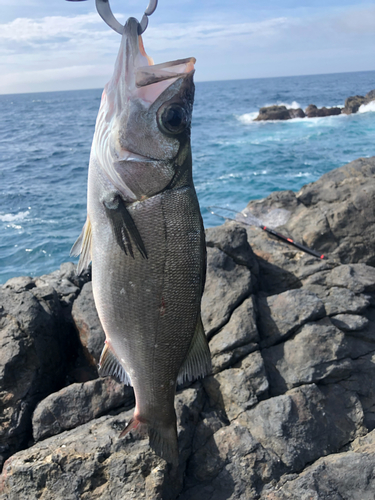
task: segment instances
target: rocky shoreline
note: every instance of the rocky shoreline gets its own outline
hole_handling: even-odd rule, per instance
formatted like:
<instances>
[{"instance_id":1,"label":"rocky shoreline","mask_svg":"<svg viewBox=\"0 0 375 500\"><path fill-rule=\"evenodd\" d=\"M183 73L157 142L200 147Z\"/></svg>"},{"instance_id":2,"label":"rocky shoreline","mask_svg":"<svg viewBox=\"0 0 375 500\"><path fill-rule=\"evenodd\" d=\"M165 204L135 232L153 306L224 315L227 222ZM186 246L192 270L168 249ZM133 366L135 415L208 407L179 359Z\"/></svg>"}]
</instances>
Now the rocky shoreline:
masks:
<instances>
[{"instance_id":1,"label":"rocky shoreline","mask_svg":"<svg viewBox=\"0 0 375 500\"><path fill-rule=\"evenodd\" d=\"M360 159L331 172L296 193L288 191L275 192L263 200L251 201L245 210L272 223L282 213L283 225L277 230L328 256L322 261L283 243L258 228L231 222L207 230L208 270L201 311L213 358L213 374L178 391L176 398L180 454L179 470L172 470L149 449L147 438L138 434L121 439L117 437L132 414L133 392L110 378L98 379L96 366L104 335L94 307L89 273L77 279L73 263L64 263L58 271L38 278L13 278L0 288L0 322L1 354L0 400L1 408L0 447L3 469L0 478L0 500L142 499L183 500L227 500L374 499L375 484L375 268L375 157Z\"/></svg>"},{"instance_id":2,"label":"rocky shoreline","mask_svg":"<svg viewBox=\"0 0 375 500\"><path fill-rule=\"evenodd\" d=\"M287 120L295 118L306 118L323 117L344 114L350 114L357 113L361 105L365 105L375 101L375 90L372 90L364 96L351 96L346 99L344 107L334 107L328 108L324 107L320 108L313 104L308 105L304 111L300 108L295 108L289 109L283 105L274 105L260 108L258 116L253 121L283 120Z\"/></svg>"}]
</instances>

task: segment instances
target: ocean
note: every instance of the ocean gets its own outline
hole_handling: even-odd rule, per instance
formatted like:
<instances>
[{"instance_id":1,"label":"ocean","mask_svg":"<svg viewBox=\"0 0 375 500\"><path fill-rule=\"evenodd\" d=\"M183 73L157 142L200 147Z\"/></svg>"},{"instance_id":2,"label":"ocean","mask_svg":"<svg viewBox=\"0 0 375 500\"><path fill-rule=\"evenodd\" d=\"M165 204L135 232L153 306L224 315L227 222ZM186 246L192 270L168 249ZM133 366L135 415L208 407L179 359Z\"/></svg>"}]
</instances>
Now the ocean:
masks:
<instances>
[{"instance_id":1,"label":"ocean","mask_svg":"<svg viewBox=\"0 0 375 500\"><path fill-rule=\"evenodd\" d=\"M222 220L212 215L206 207L213 204L241 211L250 200L266 197L272 191L289 189L297 192L304 184L317 180L324 173L360 157L375 156L375 107L373 103L363 108L357 114L308 119L295 119L283 122L253 122L260 107L273 104L284 104L290 107L305 107L312 103L319 107L343 106L346 97L357 94L362 95L375 88L375 71L352 73L197 83L192 130L192 143L195 183L204 221L206 227L222 224ZM0 284L12 277L23 275L39 276L57 269L61 263L70 260L69 252L86 219L86 189L89 155L102 89L95 90L8 95L0 95Z\"/></svg>"}]
</instances>

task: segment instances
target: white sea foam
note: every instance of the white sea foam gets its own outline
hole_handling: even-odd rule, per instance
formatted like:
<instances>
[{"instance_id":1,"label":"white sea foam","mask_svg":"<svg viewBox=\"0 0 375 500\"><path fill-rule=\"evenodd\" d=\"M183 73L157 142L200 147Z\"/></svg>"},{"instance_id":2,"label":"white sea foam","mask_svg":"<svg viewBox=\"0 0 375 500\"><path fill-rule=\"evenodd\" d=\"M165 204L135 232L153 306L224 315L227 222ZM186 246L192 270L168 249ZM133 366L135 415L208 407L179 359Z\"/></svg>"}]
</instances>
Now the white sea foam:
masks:
<instances>
[{"instance_id":1,"label":"white sea foam","mask_svg":"<svg viewBox=\"0 0 375 500\"><path fill-rule=\"evenodd\" d=\"M375 110L375 101L371 101L370 103L361 105L358 111L358 113L374 112Z\"/></svg>"},{"instance_id":2,"label":"white sea foam","mask_svg":"<svg viewBox=\"0 0 375 500\"><path fill-rule=\"evenodd\" d=\"M266 106L276 105L280 106L284 106L288 109L294 109L301 108L301 106L297 101L293 101L291 104L282 102L275 104L271 104Z\"/></svg>"},{"instance_id":3,"label":"white sea foam","mask_svg":"<svg viewBox=\"0 0 375 500\"><path fill-rule=\"evenodd\" d=\"M237 114L236 119L245 124L249 124L253 122L256 117L258 116L258 112L254 112L250 113L246 113L242 115L238 115Z\"/></svg>"},{"instance_id":4,"label":"white sea foam","mask_svg":"<svg viewBox=\"0 0 375 500\"><path fill-rule=\"evenodd\" d=\"M1 215L0 213L0 221L5 222L11 222L23 220L29 213L29 211L23 211L25 212L20 212L16 214L5 214Z\"/></svg>"},{"instance_id":5,"label":"white sea foam","mask_svg":"<svg viewBox=\"0 0 375 500\"><path fill-rule=\"evenodd\" d=\"M305 177L310 177L311 175L311 173L307 172L298 172L298 173L293 175L293 177L298 177L296 178Z\"/></svg>"},{"instance_id":6,"label":"white sea foam","mask_svg":"<svg viewBox=\"0 0 375 500\"><path fill-rule=\"evenodd\" d=\"M260 112L250 112L252 113L247 113L240 115L236 115L236 119L245 124L249 124L253 122L257 117L259 113ZM284 103L270 104L266 104L266 107L274 105L284 106L288 109L294 109L299 108L301 107L299 103L295 101L291 102L293 103ZM278 121L280 120L276 120L274 121Z\"/></svg>"}]
</instances>

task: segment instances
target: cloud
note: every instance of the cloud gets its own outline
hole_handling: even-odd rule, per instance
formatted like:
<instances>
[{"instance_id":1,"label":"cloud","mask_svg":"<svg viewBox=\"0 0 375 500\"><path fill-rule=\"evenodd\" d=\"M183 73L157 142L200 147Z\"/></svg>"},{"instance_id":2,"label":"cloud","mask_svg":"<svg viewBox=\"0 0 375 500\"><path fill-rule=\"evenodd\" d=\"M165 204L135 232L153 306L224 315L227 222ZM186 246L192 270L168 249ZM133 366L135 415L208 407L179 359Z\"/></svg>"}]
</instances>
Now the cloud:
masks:
<instances>
[{"instance_id":1,"label":"cloud","mask_svg":"<svg viewBox=\"0 0 375 500\"><path fill-rule=\"evenodd\" d=\"M372 53L375 48L373 29L375 18L375 7L371 6L358 8L344 9L304 17L276 16L253 22L244 17L241 22L231 23L214 14L204 17L189 17L183 23L151 23L144 36L146 50L157 63L192 55L198 58L198 78L202 80L271 76L371 69ZM97 14L93 12L74 16L50 16L37 19L19 18L7 23L0 24L0 93L74 88L102 87L110 77L120 43L120 36L108 28ZM115 16L124 23L125 17L120 14Z\"/></svg>"}]
</instances>

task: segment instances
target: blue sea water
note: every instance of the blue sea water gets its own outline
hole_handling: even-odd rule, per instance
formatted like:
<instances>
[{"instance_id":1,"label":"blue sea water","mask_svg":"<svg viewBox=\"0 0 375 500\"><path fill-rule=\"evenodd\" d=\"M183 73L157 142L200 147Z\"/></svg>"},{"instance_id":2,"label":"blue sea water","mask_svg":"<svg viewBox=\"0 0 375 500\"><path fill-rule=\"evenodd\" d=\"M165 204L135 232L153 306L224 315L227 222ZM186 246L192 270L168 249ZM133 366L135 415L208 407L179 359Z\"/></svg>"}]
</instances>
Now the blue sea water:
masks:
<instances>
[{"instance_id":1,"label":"blue sea water","mask_svg":"<svg viewBox=\"0 0 375 500\"><path fill-rule=\"evenodd\" d=\"M192 132L192 141L195 183L206 227L221 224L221 220L210 214L205 207L215 205L242 210L251 199L263 198L273 191L288 189L297 191L305 184L316 180L324 173L360 157L375 156L375 108L370 105L362 113L310 119L296 119L284 122L253 122L258 110L261 106L284 103L289 106L305 108L311 102L319 107L343 106L345 98L351 95L363 95L375 87L375 71L353 73L197 83ZM86 217L86 187L88 162L95 121L100 102L101 90L77 91L11 95L0 95L0 283L19 275L41 275L57 269L62 262L69 260L69 250L80 232Z\"/></svg>"}]
</instances>

